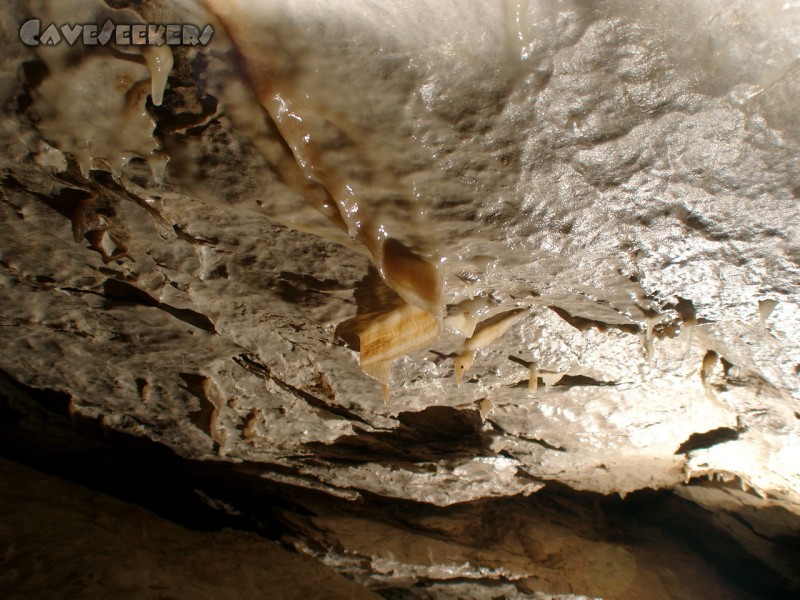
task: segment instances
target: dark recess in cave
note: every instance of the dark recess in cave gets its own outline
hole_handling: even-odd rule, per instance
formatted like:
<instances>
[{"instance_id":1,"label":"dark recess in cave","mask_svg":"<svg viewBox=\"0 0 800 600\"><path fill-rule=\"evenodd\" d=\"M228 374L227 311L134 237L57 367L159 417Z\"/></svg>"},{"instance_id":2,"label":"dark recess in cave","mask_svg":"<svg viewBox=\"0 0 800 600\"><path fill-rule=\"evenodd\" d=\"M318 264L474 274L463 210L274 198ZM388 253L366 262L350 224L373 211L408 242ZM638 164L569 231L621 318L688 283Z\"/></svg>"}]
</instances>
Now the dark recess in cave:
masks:
<instances>
[{"instance_id":1,"label":"dark recess in cave","mask_svg":"<svg viewBox=\"0 0 800 600\"><path fill-rule=\"evenodd\" d=\"M0 372L0 456L146 508L160 516L195 530L214 531L226 528L248 531L279 541L292 527L282 516L288 514L313 516L323 506L335 513L350 513L417 532L428 518L480 513L484 533L503 530L505 515L528 509L559 525L576 524L587 538L637 544L637 529L656 526L664 535L703 560L731 584L754 597L779 600L799 597L785 578L753 557L714 526L715 515L666 491L639 491L624 498L575 491L558 482L548 482L545 488L528 498L520 497L489 499L445 507L388 498L364 493L361 501L351 502L316 491L265 481L257 476L269 465L239 465L233 470L228 464L183 459L159 443L104 428L101 421L69 416L70 397L57 391L29 388ZM396 456L411 452L414 457L429 459L452 450L485 450L485 434L479 433L479 415L447 408L428 408L423 414L401 413L401 426L396 432L356 436L338 449L347 453L383 451L388 460L392 446ZM237 507L240 517L208 507L196 490ZM388 588L376 591L385 598L408 598L407 590ZM787 547L797 547L797 539L785 539ZM424 591L425 581L417 585Z\"/></svg>"},{"instance_id":2,"label":"dark recess in cave","mask_svg":"<svg viewBox=\"0 0 800 600\"><path fill-rule=\"evenodd\" d=\"M736 429L725 427L721 427L716 429L705 432L692 434L689 438L680 445L674 454L687 454L695 450L709 448L717 444L732 441L738 439L739 433Z\"/></svg>"}]
</instances>

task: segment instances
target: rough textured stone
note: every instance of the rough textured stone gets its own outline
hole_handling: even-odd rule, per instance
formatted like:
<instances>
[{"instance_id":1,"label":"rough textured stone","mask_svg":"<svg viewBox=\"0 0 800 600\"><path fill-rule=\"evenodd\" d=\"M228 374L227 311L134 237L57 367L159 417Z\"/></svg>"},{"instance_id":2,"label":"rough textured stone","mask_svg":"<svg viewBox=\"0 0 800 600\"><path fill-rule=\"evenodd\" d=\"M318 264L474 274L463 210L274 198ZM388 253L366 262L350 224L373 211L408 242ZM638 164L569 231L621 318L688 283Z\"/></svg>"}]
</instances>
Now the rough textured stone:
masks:
<instances>
[{"instance_id":1,"label":"rough textured stone","mask_svg":"<svg viewBox=\"0 0 800 600\"><path fill-rule=\"evenodd\" d=\"M241 532L227 531L211 533L191 531L154 516L141 509L0 459L0 478L3 482L0 503L4 517L0 530L2 534L3 568L0 574L0 589L8 599L49 596L81 598L140 597L172 597L241 598L243 594L255 598L378 598L361 587L344 579L310 559L287 552L271 542Z\"/></svg>"},{"instance_id":2,"label":"rough textured stone","mask_svg":"<svg viewBox=\"0 0 800 600\"><path fill-rule=\"evenodd\" d=\"M369 494L441 505L537 492L547 480L601 494L673 487L698 500L691 481L706 476L737 484L749 502L800 513L800 262L797 104L800 9L792 3L771 2L483 2L178 2L128 3L94 1L4 5L0 93L3 109L0 275L0 368L25 385L68 393L74 412L167 445L185 457L247 464L269 479L353 499ZM209 47L173 47L174 63L160 107L153 104L146 60L136 49L27 48L18 43L18 24L30 15L60 23L73 19L213 23L217 31ZM418 349L410 332L407 352L393 361L389 397L359 368L358 333L406 301L444 318L440 335ZM442 288L435 307L420 295L421 287ZM469 359L459 386L453 372Z\"/></svg>"}]
</instances>

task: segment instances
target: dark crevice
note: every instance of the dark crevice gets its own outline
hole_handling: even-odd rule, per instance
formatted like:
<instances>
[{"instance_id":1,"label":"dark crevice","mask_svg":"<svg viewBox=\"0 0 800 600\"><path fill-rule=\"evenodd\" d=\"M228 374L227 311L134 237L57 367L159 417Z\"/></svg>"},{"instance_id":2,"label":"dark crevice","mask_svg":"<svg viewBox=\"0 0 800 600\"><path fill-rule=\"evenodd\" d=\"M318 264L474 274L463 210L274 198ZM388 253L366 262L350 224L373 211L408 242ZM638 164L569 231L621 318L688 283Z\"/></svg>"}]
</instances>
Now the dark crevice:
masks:
<instances>
[{"instance_id":1,"label":"dark crevice","mask_svg":"<svg viewBox=\"0 0 800 600\"><path fill-rule=\"evenodd\" d=\"M691 300L678 296L677 298L678 302L673 307L678 314L682 322L688 324L693 324L697 322L697 312L693 302Z\"/></svg>"},{"instance_id":2,"label":"dark crevice","mask_svg":"<svg viewBox=\"0 0 800 600\"><path fill-rule=\"evenodd\" d=\"M681 444L674 454L687 454L696 450L708 448L718 444L733 441L739 438L739 431L735 429L727 427L721 427L716 429L701 433L694 433L685 441Z\"/></svg>"},{"instance_id":3,"label":"dark crevice","mask_svg":"<svg viewBox=\"0 0 800 600\"><path fill-rule=\"evenodd\" d=\"M276 522L270 523L262 517L258 523L210 508L194 490L206 487L203 483L217 467L204 461L191 461L178 457L171 449L146 439L107 429L100 420L71 414L69 410L70 396L60 391L28 387L0 370L0 456L141 506L164 518L195 530L216 531L227 528L255 531L274 539L281 532ZM207 487L209 495L216 496L215 492Z\"/></svg>"},{"instance_id":4,"label":"dark crevice","mask_svg":"<svg viewBox=\"0 0 800 600\"><path fill-rule=\"evenodd\" d=\"M636 324L613 324L572 315L565 310L557 306L548 306L548 308L554 312L569 324L582 332L595 328L602 332L613 329L632 334L637 334L641 332L641 327Z\"/></svg>"},{"instance_id":5,"label":"dark crevice","mask_svg":"<svg viewBox=\"0 0 800 600\"><path fill-rule=\"evenodd\" d=\"M359 463L388 461L394 464L400 461L413 463L434 462L442 460L456 461L479 456L494 455L490 448L492 435L483 431L480 414L473 410L459 410L449 407L429 407L419 412L403 412L398 415L399 427L387 432L360 432L354 435L341 436L332 444L314 443L304 444L315 457L332 461L346 461Z\"/></svg>"},{"instance_id":6,"label":"dark crevice","mask_svg":"<svg viewBox=\"0 0 800 600\"><path fill-rule=\"evenodd\" d=\"M16 98L16 102L15 113L22 115L33 105L33 98L30 91L36 88L48 77L50 71L46 64L42 61L37 59L23 62L20 65L20 74L21 78L24 82L24 90ZM34 116L29 113L29 117Z\"/></svg>"},{"instance_id":7,"label":"dark crevice","mask_svg":"<svg viewBox=\"0 0 800 600\"><path fill-rule=\"evenodd\" d=\"M177 224L172 226L174 232L178 238L191 244L197 246L201 246L215 247L219 242L219 240L215 238L206 239L195 235L190 234Z\"/></svg>"},{"instance_id":8,"label":"dark crevice","mask_svg":"<svg viewBox=\"0 0 800 600\"><path fill-rule=\"evenodd\" d=\"M534 363L513 355L508 355L509 360L518 364L526 368L530 368ZM446 355L442 353L431 351L441 358L447 358L457 356L455 353Z\"/></svg>"},{"instance_id":9,"label":"dark crevice","mask_svg":"<svg viewBox=\"0 0 800 600\"><path fill-rule=\"evenodd\" d=\"M157 308L184 322L197 328L213 334L217 333L215 327L208 317L190 309L180 309L158 301L142 290L128 283L115 279L108 279L103 282L103 295L114 304L121 305L128 303L134 305L142 305Z\"/></svg>"},{"instance_id":10,"label":"dark crevice","mask_svg":"<svg viewBox=\"0 0 800 600\"><path fill-rule=\"evenodd\" d=\"M555 383L552 387L560 386L565 387L578 387L587 386L604 387L617 385L617 382L612 382L600 380L584 375L574 375L564 374L559 381ZM530 368L534 363L513 355L508 355L509 360L526 368ZM520 388L524 387L528 387L529 383L527 379L516 383L514 387ZM540 375L538 382L540 386L545 385Z\"/></svg>"},{"instance_id":11,"label":"dark crevice","mask_svg":"<svg viewBox=\"0 0 800 600\"><path fill-rule=\"evenodd\" d=\"M150 98L148 108L158 123L159 133L163 134L191 130L208 124L209 119L217 113L219 103L217 98L212 95L203 93L196 87L175 85L172 80L166 89L161 106L154 106Z\"/></svg>"},{"instance_id":12,"label":"dark crevice","mask_svg":"<svg viewBox=\"0 0 800 600\"><path fill-rule=\"evenodd\" d=\"M597 386L601 387L618 385L616 382L609 382L595 379L591 377L583 375L573 375L565 374L554 386L574 387L587 386Z\"/></svg>"},{"instance_id":13,"label":"dark crevice","mask_svg":"<svg viewBox=\"0 0 800 600\"><path fill-rule=\"evenodd\" d=\"M723 368L723 375L726 380L731 380L731 371L735 365L722 356L720 356L720 362Z\"/></svg>"},{"instance_id":14,"label":"dark crevice","mask_svg":"<svg viewBox=\"0 0 800 600\"><path fill-rule=\"evenodd\" d=\"M271 380L272 376L268 367L261 362L253 354L240 354L232 359L241 367L259 377L263 379Z\"/></svg>"},{"instance_id":15,"label":"dark crevice","mask_svg":"<svg viewBox=\"0 0 800 600\"><path fill-rule=\"evenodd\" d=\"M495 429L499 432L518 439L538 445L546 449L561 452L567 452L567 449L559 446L554 445L542 439L530 437L517 433L510 433L500 426L493 420L489 419L488 422L490 422Z\"/></svg>"},{"instance_id":16,"label":"dark crevice","mask_svg":"<svg viewBox=\"0 0 800 600\"><path fill-rule=\"evenodd\" d=\"M271 381L295 397L304 401L321 412L330 414L332 418L342 418L369 426L369 422L358 415L339 405L332 404L306 391L293 386L273 375L268 365L263 364L254 354L241 354L232 359L241 367L257 376Z\"/></svg>"},{"instance_id":17,"label":"dark crevice","mask_svg":"<svg viewBox=\"0 0 800 600\"><path fill-rule=\"evenodd\" d=\"M80 295L92 295L97 296L103 298L107 298L104 294L98 291L87 289L82 288L66 287L59 287L60 290L69 294Z\"/></svg>"},{"instance_id":18,"label":"dark crevice","mask_svg":"<svg viewBox=\"0 0 800 600\"><path fill-rule=\"evenodd\" d=\"M64 187L55 193L45 194L26 189L25 191L30 194L67 219L72 220L77 208L81 202L94 198L94 194L82 189L68 187ZM103 207L96 212L109 217L113 217L113 210L109 207Z\"/></svg>"},{"instance_id":19,"label":"dark crevice","mask_svg":"<svg viewBox=\"0 0 800 600\"><path fill-rule=\"evenodd\" d=\"M561 452L567 452L567 449L562 447L551 444L539 438L532 438L524 436L516 436L521 439L538 445L546 449Z\"/></svg>"}]
</instances>

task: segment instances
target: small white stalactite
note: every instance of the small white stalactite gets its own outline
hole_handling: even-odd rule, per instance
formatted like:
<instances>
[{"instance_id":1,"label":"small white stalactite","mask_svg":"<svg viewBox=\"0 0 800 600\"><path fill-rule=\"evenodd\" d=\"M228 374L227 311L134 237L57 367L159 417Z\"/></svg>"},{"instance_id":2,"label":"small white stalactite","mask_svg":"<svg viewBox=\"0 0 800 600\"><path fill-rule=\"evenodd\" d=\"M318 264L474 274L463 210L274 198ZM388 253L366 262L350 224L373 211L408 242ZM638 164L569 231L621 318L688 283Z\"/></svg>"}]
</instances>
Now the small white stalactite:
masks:
<instances>
[{"instance_id":1,"label":"small white stalactite","mask_svg":"<svg viewBox=\"0 0 800 600\"><path fill-rule=\"evenodd\" d=\"M758 302L758 309L762 325L766 328L767 326L767 320L770 316L776 307L778 303L778 301L770 299L765 299Z\"/></svg>"},{"instance_id":2,"label":"small white stalactite","mask_svg":"<svg viewBox=\"0 0 800 600\"><path fill-rule=\"evenodd\" d=\"M462 351L455 360L455 378L459 386L466 371L472 366L476 351L486 348L505 333L511 326L522 318L527 313L527 309L516 309L495 316L480 323L471 337L464 342Z\"/></svg>"},{"instance_id":3,"label":"small white stalactite","mask_svg":"<svg viewBox=\"0 0 800 600\"><path fill-rule=\"evenodd\" d=\"M144 57L151 74L151 95L154 106L159 106L162 104L164 91L165 91L169 74L172 69L174 61L172 52L169 46L164 45L147 45L142 48L142 54Z\"/></svg>"},{"instance_id":4,"label":"small white stalactite","mask_svg":"<svg viewBox=\"0 0 800 600\"><path fill-rule=\"evenodd\" d=\"M482 421L486 422L485 421L491 411L493 404L489 398L482 398L478 403L479 412L481 417Z\"/></svg>"},{"instance_id":5,"label":"small white stalactite","mask_svg":"<svg viewBox=\"0 0 800 600\"><path fill-rule=\"evenodd\" d=\"M642 335L642 341L645 351L646 361L647 365L651 363L654 355L654 329L656 325L660 323L663 317L660 314L650 315L645 314L645 330Z\"/></svg>"},{"instance_id":6,"label":"small white stalactite","mask_svg":"<svg viewBox=\"0 0 800 600\"><path fill-rule=\"evenodd\" d=\"M474 358L475 351L465 351L457 356L454 362L454 368L456 383L458 387L461 384L465 373L472 365Z\"/></svg>"},{"instance_id":7,"label":"small white stalactite","mask_svg":"<svg viewBox=\"0 0 800 600\"><path fill-rule=\"evenodd\" d=\"M528 388L531 394L536 394L538 389L539 369L538 363L532 362L529 366L529 377Z\"/></svg>"},{"instance_id":8,"label":"small white stalactite","mask_svg":"<svg viewBox=\"0 0 800 600\"><path fill-rule=\"evenodd\" d=\"M153 175L154 180L157 185L162 185L165 172L166 172L166 168L169 158L163 153L154 151L148 156L147 161Z\"/></svg>"},{"instance_id":9,"label":"small white stalactite","mask_svg":"<svg viewBox=\"0 0 800 600\"><path fill-rule=\"evenodd\" d=\"M549 390L553 386L557 384L566 374L566 372L544 371L544 370L539 372L545 387Z\"/></svg>"},{"instance_id":10,"label":"small white stalactite","mask_svg":"<svg viewBox=\"0 0 800 600\"><path fill-rule=\"evenodd\" d=\"M703 387L708 397L713 398L714 394L710 384L710 378L719 360L719 355L712 350L709 350L703 358L700 370L700 376Z\"/></svg>"},{"instance_id":11,"label":"small white stalactite","mask_svg":"<svg viewBox=\"0 0 800 600\"><path fill-rule=\"evenodd\" d=\"M445 320L445 326L452 328L468 338L472 337L474 333L480 317L488 312L492 304L486 299L481 297L477 297L461 302L458 306L457 312L453 316L448 316Z\"/></svg>"}]
</instances>

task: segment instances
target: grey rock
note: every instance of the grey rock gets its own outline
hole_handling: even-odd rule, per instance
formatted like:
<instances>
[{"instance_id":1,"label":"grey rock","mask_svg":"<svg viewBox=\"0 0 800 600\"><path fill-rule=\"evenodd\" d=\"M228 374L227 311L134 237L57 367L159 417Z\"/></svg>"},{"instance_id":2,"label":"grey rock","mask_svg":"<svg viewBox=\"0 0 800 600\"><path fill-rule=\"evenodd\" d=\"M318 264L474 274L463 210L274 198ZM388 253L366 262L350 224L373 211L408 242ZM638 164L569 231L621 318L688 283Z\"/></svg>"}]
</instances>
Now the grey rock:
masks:
<instances>
[{"instance_id":1,"label":"grey rock","mask_svg":"<svg viewBox=\"0 0 800 600\"><path fill-rule=\"evenodd\" d=\"M758 502L800 515L800 236L797 102L800 8L791 3L505 2L284 2L226 9L223 3L146 3L137 19L212 22L217 32L209 47L173 47L174 64L161 107L152 104L146 63L135 49L23 48L13 27L28 10L54 20L70 18L68 4L2 8L2 202L0 206L0 368L25 385L67 393L74 412L165 444L185 457L263 466L263 476L353 499L366 493L439 505L536 492L546 480L605 494L684 486L703 476L736 484ZM411 296L370 245L390 239L431 265L441 278L442 331L435 341L394 360L389 399L359 367L356 330ZM509 310L524 312L502 335L479 345L459 386L453 358L467 351L457 314L470 300L479 303L479 330ZM98 1L80 5L86 19L132 16ZM302 197L322 193L333 198L328 219ZM698 446L694 436L717 431L734 433Z\"/></svg>"}]
</instances>

